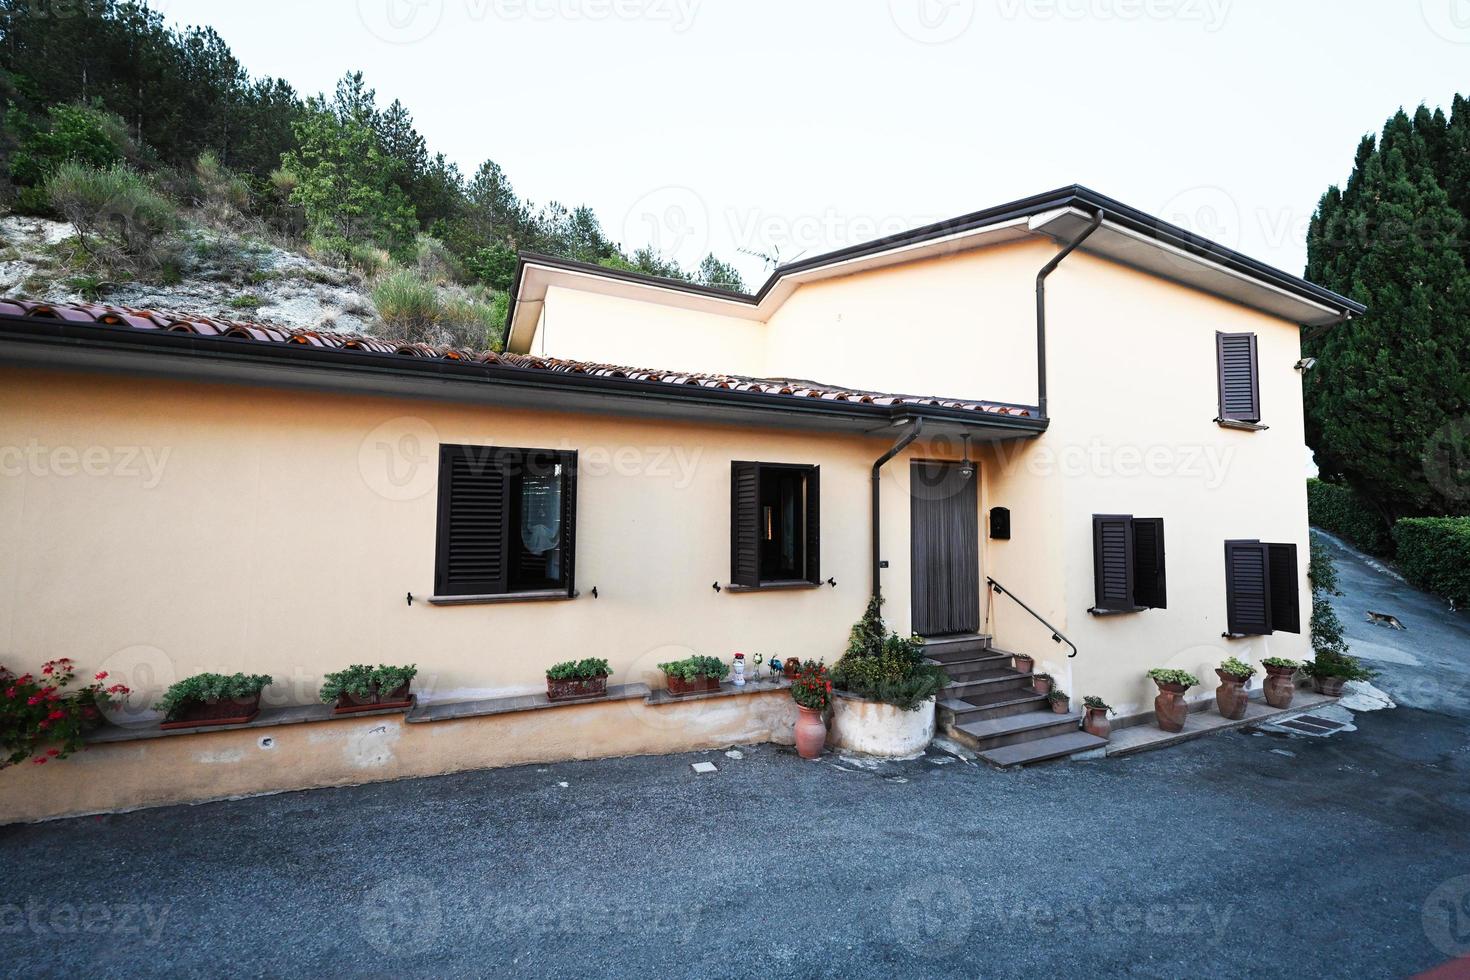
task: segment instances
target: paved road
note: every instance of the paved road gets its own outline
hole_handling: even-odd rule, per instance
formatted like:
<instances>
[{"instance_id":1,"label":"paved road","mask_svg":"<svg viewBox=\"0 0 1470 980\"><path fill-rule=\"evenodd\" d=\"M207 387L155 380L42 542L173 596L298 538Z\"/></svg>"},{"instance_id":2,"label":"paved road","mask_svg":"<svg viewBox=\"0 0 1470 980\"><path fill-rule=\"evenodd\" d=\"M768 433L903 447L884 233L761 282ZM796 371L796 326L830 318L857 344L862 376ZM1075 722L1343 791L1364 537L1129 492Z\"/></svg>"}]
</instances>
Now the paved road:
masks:
<instances>
[{"instance_id":1,"label":"paved road","mask_svg":"<svg viewBox=\"0 0 1470 980\"><path fill-rule=\"evenodd\" d=\"M736 761L717 753L522 768L0 829L0 970L7 974L365 975L921 976L1405 976L1470 949L1470 622L1349 556L1340 607L1355 639L1385 673L1379 684L1406 706L1356 716L1357 729L1325 740L1235 732L1140 756L997 773L941 754L875 769L800 761L788 751L760 746ZM1365 603L1404 619L1406 634L1358 623ZM689 762L715 760L719 774L695 777Z\"/></svg>"}]
</instances>

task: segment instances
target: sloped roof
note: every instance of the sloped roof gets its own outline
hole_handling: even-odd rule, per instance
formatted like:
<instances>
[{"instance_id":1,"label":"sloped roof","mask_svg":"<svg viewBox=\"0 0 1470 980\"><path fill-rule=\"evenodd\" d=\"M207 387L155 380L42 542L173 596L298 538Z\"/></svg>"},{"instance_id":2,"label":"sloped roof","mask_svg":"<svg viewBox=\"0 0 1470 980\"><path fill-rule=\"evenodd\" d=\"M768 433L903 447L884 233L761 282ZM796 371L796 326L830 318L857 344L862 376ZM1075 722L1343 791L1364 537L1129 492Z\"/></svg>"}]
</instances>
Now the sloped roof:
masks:
<instances>
[{"instance_id":1,"label":"sloped roof","mask_svg":"<svg viewBox=\"0 0 1470 980\"><path fill-rule=\"evenodd\" d=\"M628 394L635 395L653 384L769 397L773 402L798 398L918 410L933 408L1039 420L1039 412L1033 407L994 402L878 392L801 380L671 371L392 340L378 337L215 318L206 316L86 303L53 304L17 298L0 299L0 316L53 321L143 333L174 333L214 339L231 346L241 341L263 345L292 346L494 367L535 375L577 375L628 383Z\"/></svg>"}]
</instances>

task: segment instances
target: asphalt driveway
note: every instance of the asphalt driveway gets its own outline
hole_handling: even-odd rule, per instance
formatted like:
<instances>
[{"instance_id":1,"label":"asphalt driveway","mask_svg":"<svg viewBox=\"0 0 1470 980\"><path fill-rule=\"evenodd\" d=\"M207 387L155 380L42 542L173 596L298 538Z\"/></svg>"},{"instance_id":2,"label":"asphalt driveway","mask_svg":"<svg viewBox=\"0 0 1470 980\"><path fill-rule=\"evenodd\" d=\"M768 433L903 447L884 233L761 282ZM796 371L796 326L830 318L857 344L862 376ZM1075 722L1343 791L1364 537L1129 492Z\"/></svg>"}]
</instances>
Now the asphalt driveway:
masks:
<instances>
[{"instance_id":1,"label":"asphalt driveway","mask_svg":"<svg viewBox=\"0 0 1470 980\"><path fill-rule=\"evenodd\" d=\"M1356 715L1356 729L1324 739L1238 731L1139 756L998 773L936 750L923 760L867 767L838 759L810 764L777 747L744 747L741 759L714 753L519 768L0 829L0 932L4 974L358 975L933 976L1404 976L1470 952L1470 621L1344 552L1342 613L1359 653L1372 657L1399 708ZM1365 607L1398 615L1410 628L1402 634L1362 622ZM715 761L718 774L694 775L690 761Z\"/></svg>"}]
</instances>

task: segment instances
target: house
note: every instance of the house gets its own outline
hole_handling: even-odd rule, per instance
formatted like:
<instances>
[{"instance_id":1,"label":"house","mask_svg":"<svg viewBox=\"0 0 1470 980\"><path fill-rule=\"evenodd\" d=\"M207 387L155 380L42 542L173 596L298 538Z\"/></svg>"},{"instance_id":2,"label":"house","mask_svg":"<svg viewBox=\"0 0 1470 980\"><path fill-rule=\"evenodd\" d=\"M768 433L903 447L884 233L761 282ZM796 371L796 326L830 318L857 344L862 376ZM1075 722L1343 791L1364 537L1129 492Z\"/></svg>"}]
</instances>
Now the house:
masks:
<instances>
[{"instance_id":1,"label":"house","mask_svg":"<svg viewBox=\"0 0 1470 980\"><path fill-rule=\"evenodd\" d=\"M1060 733L1001 720L1038 714L1005 650L1028 655L1076 699L1097 694L1126 716L1150 710L1149 667L1180 667L1206 678L1220 658L1305 657L1307 529L1299 326L1326 330L1363 306L1077 185L778 268L755 294L744 295L529 254L519 260L504 353L471 352L153 312L0 300L0 657L24 665L65 654L151 692L199 670L271 673L269 725L167 738L127 731L66 765L0 771L1 820L516 763L789 739L790 698L754 685L745 696L660 704L658 664L694 652L836 659L870 595L881 591L890 628L922 634L957 679L940 704L940 723L1043 741ZM420 665L418 716L324 721L306 710L324 673L361 661ZM615 697L603 704L524 711L550 663L595 654L612 662Z\"/></svg>"}]
</instances>

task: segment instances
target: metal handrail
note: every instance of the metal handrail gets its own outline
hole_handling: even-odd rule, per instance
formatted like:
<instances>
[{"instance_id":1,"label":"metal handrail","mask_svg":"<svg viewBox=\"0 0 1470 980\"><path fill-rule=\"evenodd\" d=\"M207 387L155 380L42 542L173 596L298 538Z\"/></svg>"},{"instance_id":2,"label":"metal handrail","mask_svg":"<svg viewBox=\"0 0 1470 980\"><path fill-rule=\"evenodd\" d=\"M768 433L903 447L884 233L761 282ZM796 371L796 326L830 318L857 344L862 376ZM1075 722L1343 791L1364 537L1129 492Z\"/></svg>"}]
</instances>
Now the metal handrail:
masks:
<instances>
[{"instance_id":1,"label":"metal handrail","mask_svg":"<svg viewBox=\"0 0 1470 980\"><path fill-rule=\"evenodd\" d=\"M997 593L1008 596L1039 622L1051 631L1053 641L1066 644L1072 649L1067 658L1074 658L1079 650L1075 644L1018 597L988 575L986 579L988 585Z\"/></svg>"}]
</instances>

